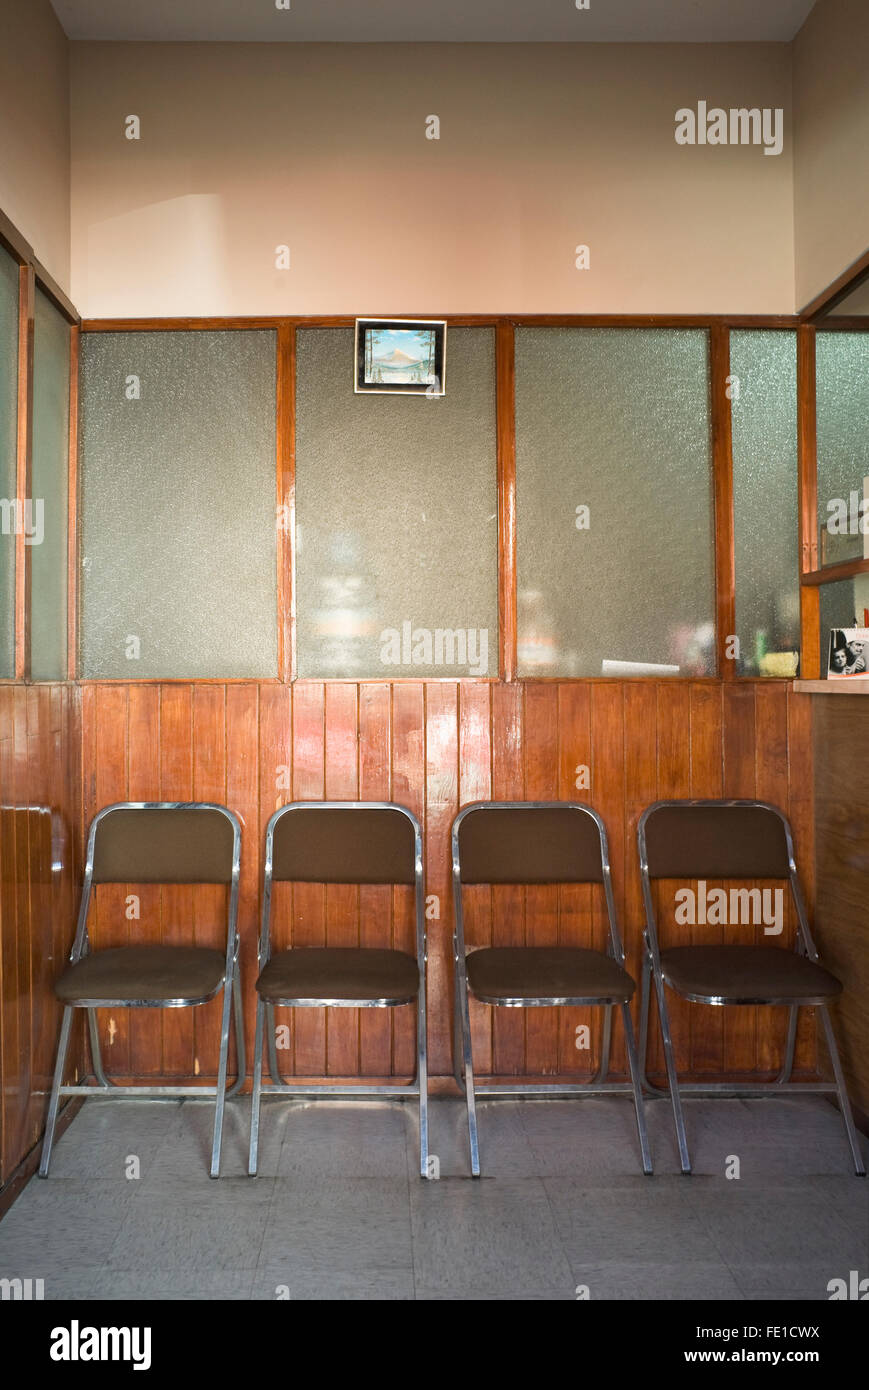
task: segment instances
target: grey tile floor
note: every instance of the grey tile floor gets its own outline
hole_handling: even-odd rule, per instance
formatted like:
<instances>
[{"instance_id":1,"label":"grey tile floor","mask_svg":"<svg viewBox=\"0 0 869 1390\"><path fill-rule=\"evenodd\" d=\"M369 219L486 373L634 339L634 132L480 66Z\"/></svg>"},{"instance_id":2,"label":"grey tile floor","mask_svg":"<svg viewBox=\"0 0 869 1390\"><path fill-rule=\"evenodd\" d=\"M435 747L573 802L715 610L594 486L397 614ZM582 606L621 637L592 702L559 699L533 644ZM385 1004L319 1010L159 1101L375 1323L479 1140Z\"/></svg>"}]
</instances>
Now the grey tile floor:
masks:
<instances>
[{"instance_id":1,"label":"grey tile floor","mask_svg":"<svg viewBox=\"0 0 869 1390\"><path fill-rule=\"evenodd\" d=\"M416 1174L416 1114L411 1105L378 1101L264 1101L259 1177L245 1177L248 1102L228 1103L221 1180L206 1176L213 1110L206 1101L88 1101L55 1148L49 1180L33 1179L0 1224L0 1277L43 1278L48 1299L500 1299L573 1300L584 1286L592 1299L827 1299L827 1282L854 1269L869 1275L869 1181L854 1178L838 1113L822 1099L690 1101L686 1105L695 1171L690 1178L679 1175L668 1102L651 1101L647 1111L657 1175L641 1175L631 1105L619 1096L573 1101L484 1101L479 1104L483 1180L468 1178L465 1112L457 1099L431 1102L431 1152L439 1157L441 1179L424 1182ZM739 1159L739 1179L724 1176L734 1156Z\"/></svg>"}]
</instances>

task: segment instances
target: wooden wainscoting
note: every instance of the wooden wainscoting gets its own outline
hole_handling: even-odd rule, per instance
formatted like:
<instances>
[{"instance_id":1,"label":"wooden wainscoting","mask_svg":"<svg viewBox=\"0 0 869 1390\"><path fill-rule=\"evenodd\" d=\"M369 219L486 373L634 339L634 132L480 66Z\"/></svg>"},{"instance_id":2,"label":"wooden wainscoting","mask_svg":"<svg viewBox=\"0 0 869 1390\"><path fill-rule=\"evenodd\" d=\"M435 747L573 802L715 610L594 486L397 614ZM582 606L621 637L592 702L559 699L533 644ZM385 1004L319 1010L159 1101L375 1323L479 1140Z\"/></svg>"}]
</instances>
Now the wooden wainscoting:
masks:
<instances>
[{"instance_id":1,"label":"wooden wainscoting","mask_svg":"<svg viewBox=\"0 0 869 1390\"><path fill-rule=\"evenodd\" d=\"M0 684L0 1001L0 1187L6 1184L42 1133L55 1056L60 1012L51 987L72 946L80 883L79 690L72 684ZM82 1065L81 1038L72 1052L71 1074Z\"/></svg>"},{"instance_id":2,"label":"wooden wainscoting","mask_svg":"<svg viewBox=\"0 0 869 1390\"><path fill-rule=\"evenodd\" d=\"M869 1116L869 1059L865 1042L869 1033L869 913L869 801L866 784L866 750L869 737L869 703L862 695L828 696L813 696L815 739L816 846L818 897L816 940L825 961L844 983L844 992L833 1008L837 1038L851 1098L864 1117Z\"/></svg>"},{"instance_id":3,"label":"wooden wainscoting","mask_svg":"<svg viewBox=\"0 0 869 1390\"><path fill-rule=\"evenodd\" d=\"M82 687L83 807L85 826L100 807L121 799L204 799L226 803L244 819L240 927L248 1031L252 1032L262 848L267 820L276 807L292 799L393 799L410 807L424 823L429 925L430 1062L433 1076L450 1076L452 975L449 829L458 807L475 799L585 799L595 804L608 826L616 894L632 972L638 972L642 916L634 830L641 810L659 796L759 796L787 809L792 820L810 903L814 893L810 699L792 692L787 682L308 682L278 683L84 683ZM409 1011L298 1011L282 1060L286 1073L319 1077L408 1075L413 1067L413 1021ZM596 1066L599 1016L579 1010L474 1010L474 1025L480 1074L586 1074ZM302 944L412 944L410 905L404 890L300 885L279 889L277 938ZM215 1076L219 1005L215 1002L193 1012L102 1014L104 1052L111 1075ZM468 938L472 943L603 941L604 917L591 889L473 889L468 895ZM777 1071L783 1043L784 1010L680 1007L672 1012L680 1066L699 1076ZM134 938L221 942L222 888L138 889L140 919L128 919L130 886L100 887L92 926L95 944L119 944ZM813 1072L816 1062L813 1022L806 1017L799 1038L798 1071ZM577 1049L577 1025L592 1023L592 1047ZM710 939L710 928L675 927L681 938ZM590 791L577 791L577 768L590 769ZM656 1049L651 1071L663 1073L662 1055ZM615 1065L625 1068L617 1030ZM672 904L672 894L664 884L660 902Z\"/></svg>"}]
</instances>

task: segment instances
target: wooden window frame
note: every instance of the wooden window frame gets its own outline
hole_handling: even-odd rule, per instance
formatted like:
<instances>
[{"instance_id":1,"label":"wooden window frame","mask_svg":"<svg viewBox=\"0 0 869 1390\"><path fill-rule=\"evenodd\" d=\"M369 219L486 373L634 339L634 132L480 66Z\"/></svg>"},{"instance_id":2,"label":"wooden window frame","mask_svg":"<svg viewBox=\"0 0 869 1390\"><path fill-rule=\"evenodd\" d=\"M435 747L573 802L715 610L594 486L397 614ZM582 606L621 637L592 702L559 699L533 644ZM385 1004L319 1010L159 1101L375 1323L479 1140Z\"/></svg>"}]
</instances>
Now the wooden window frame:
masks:
<instances>
[{"instance_id":1,"label":"wooden window frame","mask_svg":"<svg viewBox=\"0 0 869 1390\"><path fill-rule=\"evenodd\" d=\"M548 327L699 329L709 333L717 648L718 673L691 679L716 685L720 680L763 681L770 677L738 676L735 660L727 655L727 641L735 626L734 544L731 403L727 393L730 330L743 328L797 330L799 316L777 315L442 315L402 313L394 317L417 318L445 317L449 327L489 327L495 333L495 395L497 468L499 663L496 677L425 677L432 682L471 684L523 681L531 683L565 681L563 676L519 676L517 660L516 459L515 428L515 328ZM81 332L160 332L268 329L277 333L276 465L276 499L288 522L277 531L278 674L259 683L296 683L315 679L298 675L296 656L295 517L295 446L296 332L301 328L353 328L354 315L307 316L236 316L128 319L91 319L81 322ZM191 677L161 678L159 683L190 683ZM100 677L99 683L129 684L128 679ZM686 676L638 678L682 682ZM211 677L196 683L228 683L225 677ZM625 679L601 676L586 679L606 683ZM392 677L389 685L413 681L414 677ZM156 677L136 677L134 683L155 683ZM358 683L357 678L332 678L338 683Z\"/></svg>"},{"instance_id":2,"label":"wooden window frame","mask_svg":"<svg viewBox=\"0 0 869 1390\"><path fill-rule=\"evenodd\" d=\"M869 254L868 250L821 293L806 305L799 315L798 343L799 481L800 546L801 680L819 680L821 676L820 590L824 585L841 581L869 571L869 559L858 559L824 567L819 564L818 516L816 335L820 324L822 332L848 331L869 333L869 318L844 316L828 321L829 312L869 277Z\"/></svg>"},{"instance_id":3,"label":"wooden window frame","mask_svg":"<svg viewBox=\"0 0 869 1390\"><path fill-rule=\"evenodd\" d=\"M41 289L69 324L70 341L67 558L67 660L64 680L75 681L77 660L78 512L78 366L81 320L73 304L37 258L31 246L8 218L0 210L0 244L19 266L17 393L16 496L23 500L30 496L32 480L33 404L34 384L34 322L36 290ZM26 546L23 530L16 535L15 558L14 642L15 660L13 677L2 678L2 683L19 682L33 683L31 672L31 547Z\"/></svg>"}]
</instances>

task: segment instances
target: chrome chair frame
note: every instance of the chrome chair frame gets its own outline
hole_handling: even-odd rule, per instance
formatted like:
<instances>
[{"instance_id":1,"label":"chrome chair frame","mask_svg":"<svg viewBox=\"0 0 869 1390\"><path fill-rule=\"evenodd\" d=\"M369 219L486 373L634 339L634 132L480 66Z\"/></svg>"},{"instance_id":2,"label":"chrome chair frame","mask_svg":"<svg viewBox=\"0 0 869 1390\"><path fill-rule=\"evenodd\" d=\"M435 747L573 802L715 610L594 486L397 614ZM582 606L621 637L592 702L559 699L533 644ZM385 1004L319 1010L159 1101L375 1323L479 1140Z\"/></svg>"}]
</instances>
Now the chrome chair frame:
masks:
<instances>
[{"instance_id":1,"label":"chrome chair frame","mask_svg":"<svg viewBox=\"0 0 869 1390\"><path fill-rule=\"evenodd\" d=\"M88 837L83 887L76 935L68 960L74 964L90 953L87 919L93 890L94 853L98 828L104 817L117 810L179 810L210 809L224 814L233 826L233 857L227 914L227 932L224 979L206 998L182 998L158 1002L128 999L83 1001L64 1006L53 1082L38 1176L45 1179L48 1175L61 1095L93 1097L101 1094L119 1098L215 1097L215 1114L210 1171L211 1178L219 1177L225 1100L237 1094L247 1078L239 967L239 940L237 924L240 866L241 826L237 816L223 805L207 802L118 802L102 808L93 819ZM210 1001L223 989L218 1077L216 1086L187 1086L115 1085L104 1072L96 1022L96 1008L171 1008L192 1007ZM87 1009L88 1033L96 1085L62 1083L75 1008ZM239 1074L231 1087L226 1086L231 1004Z\"/></svg>"},{"instance_id":2,"label":"chrome chair frame","mask_svg":"<svg viewBox=\"0 0 869 1390\"><path fill-rule=\"evenodd\" d=\"M796 867L791 827L785 815L774 804L752 799L706 799L658 800L643 811L637 830L643 897L646 917L641 998L640 1055L644 1086L655 1096L664 1097L668 1094L648 1081L646 1070L652 976L654 981L667 1075L682 1172L690 1175L691 1169L681 1095L740 1097L791 1094L833 1094L837 1096L857 1176L866 1174L827 1003L823 997L794 1003L791 999L725 999L714 996L680 995L690 1001L718 1006L781 1005L790 1008L784 1060L779 1076L772 1082L718 1083L678 1082L668 1013L645 837L646 824L653 813L666 807L752 807L773 812L782 823L788 856L788 883L798 919L794 952L820 964L820 959L811 934L806 907ZM831 1082L792 1082L792 1075L799 1008L818 1007L835 1080Z\"/></svg>"},{"instance_id":3,"label":"chrome chair frame","mask_svg":"<svg viewBox=\"0 0 869 1390\"><path fill-rule=\"evenodd\" d=\"M606 828L601 817L591 806L574 802L527 801L523 802L473 802L461 808L452 825L452 872L455 928L453 937L454 959L454 1077L466 1100L472 1177L481 1177L475 1097L522 1096L544 1099L556 1096L583 1096L605 1094L632 1094L644 1175L653 1175L652 1161L646 1125L641 1076L629 1003L621 1003L621 1008L631 1079L629 1083L609 1081L613 1003L582 997L550 997L482 1001L494 1007L540 1007L573 1006L601 1007L605 1009L600 1067L589 1082L573 1084L512 1084L479 1086L474 1081L464 926L459 834L462 821L468 813L488 810L571 809L592 817L600 836L602 876L609 928L609 942L606 954L624 969L625 955L618 926L612 885Z\"/></svg>"},{"instance_id":4,"label":"chrome chair frame","mask_svg":"<svg viewBox=\"0 0 869 1390\"><path fill-rule=\"evenodd\" d=\"M286 1082L281 1074L278 1062L274 1021L274 1007L396 1008L406 1006L403 999L317 999L265 1002L258 993L254 1059L248 1172L251 1177L257 1173L261 1097L272 1095L358 1098L362 1097L417 1098L419 1103L419 1135L420 1177L427 1177L428 1143L428 1090L426 1012L426 970L427 956L422 845L422 831L418 820L407 808L392 802L303 801L289 803L275 811L268 822L266 836L261 934L258 949L258 972L262 972L271 957L271 907L274 829L280 819L296 810L326 809L363 810L391 810L402 814L410 821L414 832L414 908L417 964L419 972L419 989L417 997L417 1052L415 1077L409 1085L387 1085L365 1084L339 1085ZM267 1049L272 1085L262 1083L264 1039L266 1022L269 1030Z\"/></svg>"}]
</instances>

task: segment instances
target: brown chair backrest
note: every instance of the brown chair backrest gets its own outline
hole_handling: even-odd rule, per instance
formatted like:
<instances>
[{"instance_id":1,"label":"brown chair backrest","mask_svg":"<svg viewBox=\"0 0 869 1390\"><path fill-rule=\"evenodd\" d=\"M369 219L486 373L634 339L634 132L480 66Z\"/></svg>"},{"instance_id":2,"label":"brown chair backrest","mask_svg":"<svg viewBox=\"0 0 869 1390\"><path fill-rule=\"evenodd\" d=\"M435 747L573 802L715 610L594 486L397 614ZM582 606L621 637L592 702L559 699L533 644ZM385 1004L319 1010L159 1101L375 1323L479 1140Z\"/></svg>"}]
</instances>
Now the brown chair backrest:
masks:
<instances>
[{"instance_id":1,"label":"brown chair backrest","mask_svg":"<svg viewBox=\"0 0 869 1390\"><path fill-rule=\"evenodd\" d=\"M518 803L510 806L482 805L462 812L457 828L461 883L544 884L576 882L604 882L601 831L597 820L587 809L566 803L560 806Z\"/></svg>"},{"instance_id":2,"label":"brown chair backrest","mask_svg":"<svg viewBox=\"0 0 869 1390\"><path fill-rule=\"evenodd\" d=\"M702 803L680 802L652 806L643 816L640 827L650 878L685 879L707 878L718 879L787 879L790 873L786 822L775 809L762 805L720 802Z\"/></svg>"},{"instance_id":3,"label":"brown chair backrest","mask_svg":"<svg viewBox=\"0 0 869 1390\"><path fill-rule=\"evenodd\" d=\"M415 884L416 834L413 821L401 809L349 803L343 806L296 806L291 803L278 814L272 825L272 880L344 884Z\"/></svg>"},{"instance_id":4,"label":"brown chair backrest","mask_svg":"<svg viewBox=\"0 0 869 1390\"><path fill-rule=\"evenodd\" d=\"M214 807L119 807L103 813L95 827L92 879L94 883L230 883L233 877L234 827L228 816Z\"/></svg>"}]
</instances>

